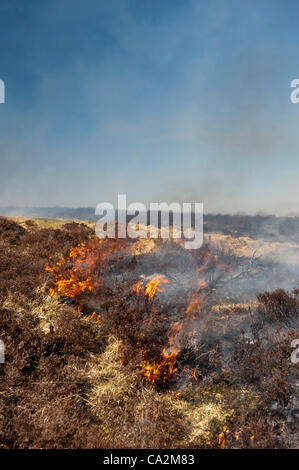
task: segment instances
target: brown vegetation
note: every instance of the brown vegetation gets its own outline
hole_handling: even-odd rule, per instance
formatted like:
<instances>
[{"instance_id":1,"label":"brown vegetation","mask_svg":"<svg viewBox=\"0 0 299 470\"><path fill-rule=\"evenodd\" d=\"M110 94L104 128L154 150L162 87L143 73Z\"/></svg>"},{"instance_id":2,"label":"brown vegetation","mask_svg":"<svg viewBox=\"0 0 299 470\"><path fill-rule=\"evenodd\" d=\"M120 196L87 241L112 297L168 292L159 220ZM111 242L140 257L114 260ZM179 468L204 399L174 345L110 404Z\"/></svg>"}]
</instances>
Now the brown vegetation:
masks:
<instances>
[{"instance_id":1,"label":"brown vegetation","mask_svg":"<svg viewBox=\"0 0 299 470\"><path fill-rule=\"evenodd\" d=\"M295 321L298 315L297 294L279 290L262 294L251 304L219 305L218 285L225 286L239 276L236 257L224 250L213 251L206 245L196 252L188 253L176 243L155 242L149 250L131 250L135 243L109 240L100 243L93 239L93 232L86 224L68 223L55 228L40 228L34 221L21 224L0 217L0 337L6 346L6 362L0 365L0 445L5 448L122 448L269 447L291 447L297 445L295 421L287 422L288 413L295 395L296 366L290 362L291 342L298 334ZM153 268L162 273L174 268L179 279L177 291L172 291L174 281L159 285L151 281L164 278L150 276ZM88 278L92 289L74 289L74 282L84 282ZM194 273L194 286L187 277L185 293L178 290L185 282L184 273Z\"/></svg>"}]
</instances>

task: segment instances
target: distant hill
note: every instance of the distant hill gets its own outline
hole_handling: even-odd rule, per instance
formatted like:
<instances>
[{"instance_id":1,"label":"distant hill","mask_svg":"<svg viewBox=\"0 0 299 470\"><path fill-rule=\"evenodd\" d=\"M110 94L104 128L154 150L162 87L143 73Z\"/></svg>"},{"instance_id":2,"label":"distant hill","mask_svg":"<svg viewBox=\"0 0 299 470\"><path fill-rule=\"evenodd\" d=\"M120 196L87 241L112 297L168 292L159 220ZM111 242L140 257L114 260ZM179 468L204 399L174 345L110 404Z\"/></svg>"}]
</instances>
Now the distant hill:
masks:
<instances>
[{"instance_id":1,"label":"distant hill","mask_svg":"<svg viewBox=\"0 0 299 470\"><path fill-rule=\"evenodd\" d=\"M204 214L204 233L218 232L234 236L247 236L260 239L286 241L299 243L299 216L279 217L272 215L258 215L252 216L241 214L232 215L228 214ZM100 218L95 215L95 208L91 207L73 208L57 206L53 207L27 207L5 206L0 208L0 215L10 217L21 216L35 218L50 218L75 219L85 221L96 221ZM193 215L192 225L194 225L194 213ZM127 217L128 222L132 216ZM172 217L170 217L170 223L172 223ZM149 213L148 215L148 224L149 222Z\"/></svg>"},{"instance_id":2,"label":"distant hill","mask_svg":"<svg viewBox=\"0 0 299 470\"><path fill-rule=\"evenodd\" d=\"M25 207L9 206L0 207L0 214L4 216L11 216L9 217L19 216L37 218L61 218L70 219L87 220L94 221L99 219L95 215L95 208L90 207L82 208L73 208L57 206L51 207Z\"/></svg>"}]
</instances>

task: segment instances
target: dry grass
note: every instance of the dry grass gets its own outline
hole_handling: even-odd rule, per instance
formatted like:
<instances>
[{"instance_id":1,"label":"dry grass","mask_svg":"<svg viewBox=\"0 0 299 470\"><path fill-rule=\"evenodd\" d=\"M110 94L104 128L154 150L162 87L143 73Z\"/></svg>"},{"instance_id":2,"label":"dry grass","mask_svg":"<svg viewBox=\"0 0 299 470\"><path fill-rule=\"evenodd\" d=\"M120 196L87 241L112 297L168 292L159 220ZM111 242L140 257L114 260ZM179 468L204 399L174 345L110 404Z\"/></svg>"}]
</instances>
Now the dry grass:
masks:
<instances>
[{"instance_id":1,"label":"dry grass","mask_svg":"<svg viewBox=\"0 0 299 470\"><path fill-rule=\"evenodd\" d=\"M61 300L58 296L49 296L48 289L45 284L36 289L34 297L30 299L21 293L18 295L9 292L1 307L3 308L12 311L18 316L24 315L29 311L35 317L39 319L40 323L40 328L46 333L50 331L51 326L53 326L57 317L57 313L61 308L62 305Z\"/></svg>"},{"instance_id":2,"label":"dry grass","mask_svg":"<svg viewBox=\"0 0 299 470\"><path fill-rule=\"evenodd\" d=\"M188 386L180 391L162 391L142 382L138 373L128 372L122 365L122 357L120 351L121 342L112 337L105 351L99 356L92 355L90 359L91 367L88 374L91 387L87 400L96 416L101 430L105 435L105 442L112 447L147 448L161 448L165 447L174 448L188 448L209 447L211 438L218 428L224 425L232 412L224 407L221 390L214 390Z\"/></svg>"},{"instance_id":3,"label":"dry grass","mask_svg":"<svg viewBox=\"0 0 299 470\"><path fill-rule=\"evenodd\" d=\"M16 222L21 226L28 230L34 230L34 228L51 228L56 229L63 228L66 224L71 223L81 224L86 226L94 230L95 222L89 221L83 221L74 219L70 219L54 218L55 219L47 218L33 218L17 216L13 217L6 218L12 220Z\"/></svg>"},{"instance_id":4,"label":"dry grass","mask_svg":"<svg viewBox=\"0 0 299 470\"><path fill-rule=\"evenodd\" d=\"M223 315L228 315L244 313L248 313L257 309L258 303L257 301L250 301L252 302L240 303L223 303L218 305L214 305L213 307L213 311L218 315L222 316Z\"/></svg>"}]
</instances>

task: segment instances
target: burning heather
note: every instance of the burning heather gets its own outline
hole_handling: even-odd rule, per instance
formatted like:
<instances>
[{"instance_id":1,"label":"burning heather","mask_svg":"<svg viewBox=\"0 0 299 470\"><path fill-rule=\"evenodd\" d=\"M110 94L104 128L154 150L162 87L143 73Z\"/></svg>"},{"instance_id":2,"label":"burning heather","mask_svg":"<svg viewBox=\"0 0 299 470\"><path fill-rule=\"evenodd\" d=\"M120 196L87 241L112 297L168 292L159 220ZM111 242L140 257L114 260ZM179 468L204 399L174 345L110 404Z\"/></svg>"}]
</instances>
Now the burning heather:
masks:
<instances>
[{"instance_id":1,"label":"burning heather","mask_svg":"<svg viewBox=\"0 0 299 470\"><path fill-rule=\"evenodd\" d=\"M233 317L222 318L216 313L219 300L229 293L233 297L234 290L239 290L244 281L251 285L255 276L260 275L261 268L258 260L253 257L241 261L224 249L217 247L213 249L207 244L198 250L184 250L182 242L157 240L144 250L140 252L140 240L109 239L103 240L93 238L90 242L81 244L70 250L65 258L46 268L55 278L49 295L58 294L78 307L84 316L96 315L101 318L103 325L118 335L124 346L124 363L129 362L139 371L145 381L162 386L179 387L187 381L207 379L212 370L224 375L229 368L235 345L243 333L250 341L252 328L260 328L260 314L251 310ZM294 296L292 308L296 310L297 301ZM132 359L128 353L129 349L134 351ZM263 305L263 297L259 297L260 304ZM245 290L242 297L248 298Z\"/></svg>"},{"instance_id":2,"label":"burning heather","mask_svg":"<svg viewBox=\"0 0 299 470\"><path fill-rule=\"evenodd\" d=\"M155 447L159 448L192 447L240 448L265 447L290 447L298 444L298 365L291 361L292 341L299 337L298 326L299 298L296 282L297 268L269 256L269 248L258 251L236 237L229 242L219 234L207 236L202 247L196 250L186 250L181 239L97 239L90 228L77 224L66 224L57 229L41 228L34 222L21 225L3 218L0 241L4 247L1 264L12 266L2 282L3 289L1 327L6 348L6 365L0 370L3 375L1 398L4 407L24 411L16 411L13 428L8 414L4 415L5 447L24 445L23 422L31 423L35 431L29 436L30 446L47 447L50 424L65 420L71 410L75 427L66 442L64 435L56 434L54 447ZM16 344L18 334L26 347L24 351ZM20 395L12 397L10 390L20 390ZM48 393L52 395L53 407L48 403ZM283 289L280 284L282 279L289 289ZM30 421L36 415L36 426ZM22 266L22 278L17 277ZM26 271L29 259L31 268Z\"/></svg>"},{"instance_id":3,"label":"burning heather","mask_svg":"<svg viewBox=\"0 0 299 470\"><path fill-rule=\"evenodd\" d=\"M142 359L139 365L143 379L153 384L167 382L176 374L181 377L189 367L183 357L194 353L199 336L207 326L209 298L215 288L212 279L212 273L217 271L217 279L232 269L221 260L219 255L214 255L207 245L197 251L185 251L181 243L172 241L158 241L144 254L138 254L134 240L112 239L101 240L94 238L88 243L83 243L70 250L67 256L54 264L46 267L47 271L54 275L54 283L49 292L51 296L58 294L67 300L71 300L85 315L98 314L107 327L112 327L113 322L118 322L118 329L122 328L122 322L126 330L128 322L133 332L125 339L130 342L135 338L135 354ZM136 319L130 318L134 306Z\"/></svg>"}]
</instances>

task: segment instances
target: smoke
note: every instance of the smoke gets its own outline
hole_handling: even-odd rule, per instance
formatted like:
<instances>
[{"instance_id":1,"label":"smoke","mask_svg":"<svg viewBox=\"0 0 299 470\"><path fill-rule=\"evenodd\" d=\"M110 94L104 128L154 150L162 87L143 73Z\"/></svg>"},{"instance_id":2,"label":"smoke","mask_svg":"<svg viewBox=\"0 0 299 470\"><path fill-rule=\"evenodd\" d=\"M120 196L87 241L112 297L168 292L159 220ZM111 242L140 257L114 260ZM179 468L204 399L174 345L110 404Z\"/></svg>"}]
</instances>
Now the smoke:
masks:
<instances>
[{"instance_id":1,"label":"smoke","mask_svg":"<svg viewBox=\"0 0 299 470\"><path fill-rule=\"evenodd\" d=\"M31 21L36 27L24 32L23 21L16 22L12 32L3 24L3 32L11 41L21 58L17 66L14 55L3 51L2 60L3 70L7 70L7 102L0 110L1 199L1 205L44 205L93 206L104 201L115 203L116 194L125 193L130 200L146 203L158 201L181 202L191 200L204 203L206 211L235 213L241 211L253 214L262 209L270 213L285 214L297 210L298 190L296 176L298 169L297 149L296 108L289 103L289 82L296 72L292 54L293 34L289 29L287 19L275 4L270 10L262 3L254 2L254 7L235 3L225 7L218 2L207 5L192 1L179 5L170 3L142 5L132 2L118 2L114 5L92 1L82 7L81 2L66 0L32 10ZM282 29L272 36L267 29L268 20ZM7 9L10 16L16 14L13 10Z\"/></svg>"}]
</instances>

